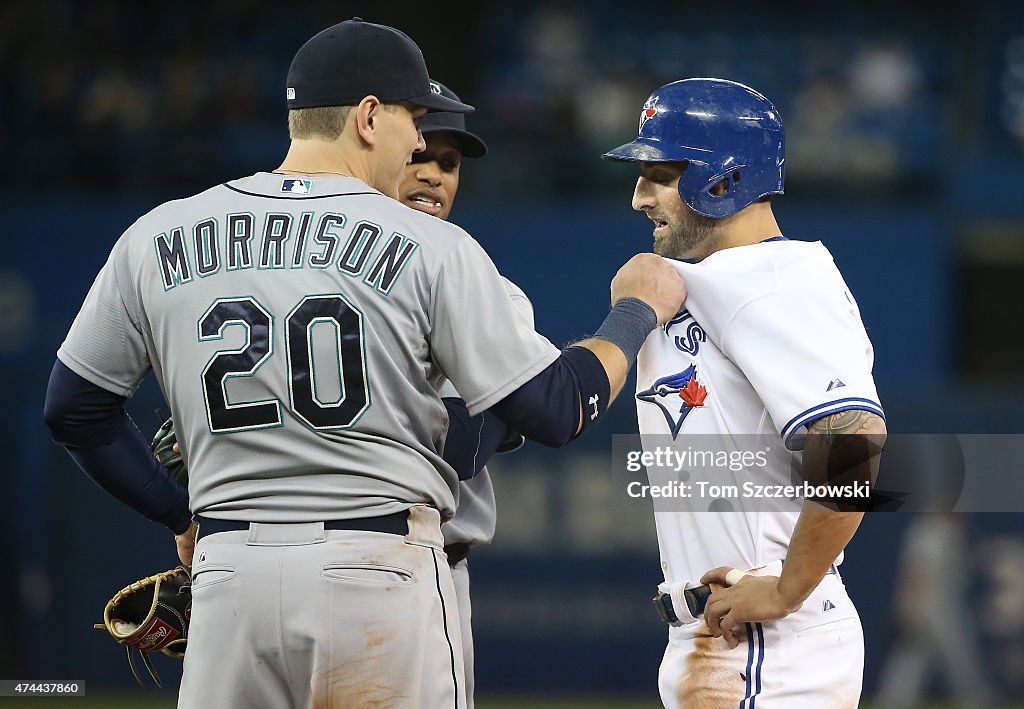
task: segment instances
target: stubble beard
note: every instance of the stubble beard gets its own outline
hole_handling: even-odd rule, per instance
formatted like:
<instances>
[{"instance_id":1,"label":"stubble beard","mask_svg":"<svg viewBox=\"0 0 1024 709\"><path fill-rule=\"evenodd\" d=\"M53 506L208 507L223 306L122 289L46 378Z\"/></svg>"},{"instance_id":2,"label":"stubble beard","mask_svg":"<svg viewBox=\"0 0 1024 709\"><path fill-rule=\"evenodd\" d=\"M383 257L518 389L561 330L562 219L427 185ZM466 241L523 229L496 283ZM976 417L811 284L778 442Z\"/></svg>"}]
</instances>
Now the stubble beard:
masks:
<instances>
[{"instance_id":1,"label":"stubble beard","mask_svg":"<svg viewBox=\"0 0 1024 709\"><path fill-rule=\"evenodd\" d=\"M679 259L702 259L712 252L712 247L717 237L718 220L700 215L688 209L679 224L671 226L667 234L660 238L656 238L653 249L655 254L668 258Z\"/></svg>"}]
</instances>

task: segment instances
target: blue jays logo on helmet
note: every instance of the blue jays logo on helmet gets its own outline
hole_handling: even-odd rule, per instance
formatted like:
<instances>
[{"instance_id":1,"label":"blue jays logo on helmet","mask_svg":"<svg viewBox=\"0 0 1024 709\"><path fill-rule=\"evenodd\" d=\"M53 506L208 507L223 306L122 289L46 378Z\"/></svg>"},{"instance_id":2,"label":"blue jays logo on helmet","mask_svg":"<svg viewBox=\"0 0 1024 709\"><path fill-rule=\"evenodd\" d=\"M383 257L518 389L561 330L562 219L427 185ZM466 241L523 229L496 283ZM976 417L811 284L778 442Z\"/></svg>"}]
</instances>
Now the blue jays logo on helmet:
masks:
<instances>
[{"instance_id":1,"label":"blue jays logo on helmet","mask_svg":"<svg viewBox=\"0 0 1024 709\"><path fill-rule=\"evenodd\" d=\"M710 218L727 218L767 195L783 194L785 153L784 130L779 112L766 97L748 86L723 79L696 78L677 81L659 88L649 97L642 110L637 138L602 155L609 160L640 162L686 162L686 167L677 185L682 201L697 213ZM724 184L724 192L712 188Z\"/></svg>"},{"instance_id":2,"label":"blue jays logo on helmet","mask_svg":"<svg viewBox=\"0 0 1024 709\"><path fill-rule=\"evenodd\" d=\"M653 95L645 102L641 111L638 131L642 131L645 123L657 114L657 105L659 98L657 95Z\"/></svg>"},{"instance_id":3,"label":"blue jays logo on helmet","mask_svg":"<svg viewBox=\"0 0 1024 709\"><path fill-rule=\"evenodd\" d=\"M695 363L681 372L657 379L650 388L635 395L638 400L656 405L661 409L674 441L685 420L693 409L703 406L707 395L707 389L698 381Z\"/></svg>"}]
</instances>

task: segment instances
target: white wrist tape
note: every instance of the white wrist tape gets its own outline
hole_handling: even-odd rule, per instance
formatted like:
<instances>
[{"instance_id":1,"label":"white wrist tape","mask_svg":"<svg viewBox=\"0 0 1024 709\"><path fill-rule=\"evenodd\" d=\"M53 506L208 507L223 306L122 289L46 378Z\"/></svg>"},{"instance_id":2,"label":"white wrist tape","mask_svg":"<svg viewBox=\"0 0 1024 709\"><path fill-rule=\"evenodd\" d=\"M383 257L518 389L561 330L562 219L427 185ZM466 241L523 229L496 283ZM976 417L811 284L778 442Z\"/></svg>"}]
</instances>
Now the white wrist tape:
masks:
<instances>
[{"instance_id":1,"label":"white wrist tape","mask_svg":"<svg viewBox=\"0 0 1024 709\"><path fill-rule=\"evenodd\" d=\"M728 586L734 586L748 573L735 568L727 572L725 580Z\"/></svg>"}]
</instances>

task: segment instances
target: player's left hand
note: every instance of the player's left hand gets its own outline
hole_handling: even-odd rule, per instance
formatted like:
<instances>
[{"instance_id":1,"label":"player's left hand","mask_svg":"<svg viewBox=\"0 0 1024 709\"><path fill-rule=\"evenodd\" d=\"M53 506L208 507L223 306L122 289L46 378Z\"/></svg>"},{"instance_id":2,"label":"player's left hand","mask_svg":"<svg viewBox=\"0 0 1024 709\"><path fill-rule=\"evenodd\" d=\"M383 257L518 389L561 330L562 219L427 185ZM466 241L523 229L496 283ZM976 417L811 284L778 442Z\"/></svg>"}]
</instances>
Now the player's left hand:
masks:
<instances>
[{"instance_id":1,"label":"player's left hand","mask_svg":"<svg viewBox=\"0 0 1024 709\"><path fill-rule=\"evenodd\" d=\"M716 589L708 599L704 613L705 621L713 637L723 637L732 648L740 643L734 629L746 622L758 622L782 618L797 610L801 604L792 605L779 590L779 576L756 576L744 575L735 586L726 587L726 575L732 567L719 567L704 574L699 582L710 584Z\"/></svg>"}]
</instances>

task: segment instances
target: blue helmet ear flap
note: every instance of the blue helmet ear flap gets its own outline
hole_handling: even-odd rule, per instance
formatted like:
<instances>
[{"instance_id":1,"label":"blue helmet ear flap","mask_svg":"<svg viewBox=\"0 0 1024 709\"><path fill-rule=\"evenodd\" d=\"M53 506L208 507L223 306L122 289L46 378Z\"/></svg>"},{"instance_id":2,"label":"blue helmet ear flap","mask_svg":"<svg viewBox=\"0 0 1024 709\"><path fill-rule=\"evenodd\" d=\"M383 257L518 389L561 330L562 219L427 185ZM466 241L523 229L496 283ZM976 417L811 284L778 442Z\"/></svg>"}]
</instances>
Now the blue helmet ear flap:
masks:
<instances>
[{"instance_id":1,"label":"blue helmet ear flap","mask_svg":"<svg viewBox=\"0 0 1024 709\"><path fill-rule=\"evenodd\" d=\"M684 203L697 213L710 218L723 218L736 213L748 204L740 204L746 197L739 188L745 165L735 165L726 172L713 174L709 165L703 170L696 170L690 179L686 180L686 173L690 171L688 166L679 182L679 194ZM723 185L724 189L719 190L719 185Z\"/></svg>"}]
</instances>

